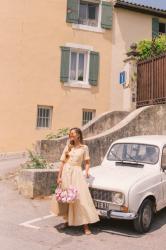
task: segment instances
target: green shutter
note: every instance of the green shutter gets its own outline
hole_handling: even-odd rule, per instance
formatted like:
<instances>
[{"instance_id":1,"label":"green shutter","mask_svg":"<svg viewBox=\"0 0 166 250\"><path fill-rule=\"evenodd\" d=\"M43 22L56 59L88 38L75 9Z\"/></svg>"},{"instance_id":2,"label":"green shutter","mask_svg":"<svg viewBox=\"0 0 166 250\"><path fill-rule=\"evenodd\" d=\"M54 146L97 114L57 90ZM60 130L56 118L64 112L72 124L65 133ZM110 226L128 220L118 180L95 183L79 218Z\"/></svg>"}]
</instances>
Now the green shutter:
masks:
<instances>
[{"instance_id":1,"label":"green shutter","mask_svg":"<svg viewBox=\"0 0 166 250\"><path fill-rule=\"evenodd\" d=\"M107 29L111 29L112 27L112 20L113 8L112 4L108 2L102 1L102 14L101 23L101 27Z\"/></svg>"},{"instance_id":2,"label":"green shutter","mask_svg":"<svg viewBox=\"0 0 166 250\"><path fill-rule=\"evenodd\" d=\"M79 0L67 0L67 10L66 17L66 21L70 23L78 23L79 15Z\"/></svg>"},{"instance_id":3,"label":"green shutter","mask_svg":"<svg viewBox=\"0 0 166 250\"><path fill-rule=\"evenodd\" d=\"M159 35L159 22L158 18L152 18L152 38L154 38Z\"/></svg>"},{"instance_id":4,"label":"green shutter","mask_svg":"<svg viewBox=\"0 0 166 250\"><path fill-rule=\"evenodd\" d=\"M99 54L100 53L91 51L90 54L90 60L89 75L89 83L94 86L96 86L98 81L99 67Z\"/></svg>"},{"instance_id":5,"label":"green shutter","mask_svg":"<svg viewBox=\"0 0 166 250\"><path fill-rule=\"evenodd\" d=\"M69 74L69 68L70 52L70 48L68 47L61 47L61 65L60 80L62 82L68 82Z\"/></svg>"}]
</instances>

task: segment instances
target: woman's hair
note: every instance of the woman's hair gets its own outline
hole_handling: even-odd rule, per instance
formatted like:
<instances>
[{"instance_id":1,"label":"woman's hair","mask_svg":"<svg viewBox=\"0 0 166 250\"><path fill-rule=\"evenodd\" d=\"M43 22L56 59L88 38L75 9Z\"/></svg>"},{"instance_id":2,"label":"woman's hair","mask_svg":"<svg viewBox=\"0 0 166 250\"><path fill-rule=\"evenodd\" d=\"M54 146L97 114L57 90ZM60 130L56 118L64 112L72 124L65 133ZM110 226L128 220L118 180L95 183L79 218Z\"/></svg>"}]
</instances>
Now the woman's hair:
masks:
<instances>
[{"instance_id":1,"label":"woman's hair","mask_svg":"<svg viewBox=\"0 0 166 250\"><path fill-rule=\"evenodd\" d=\"M69 135L71 131L74 130L78 136L80 143L83 144L83 135L81 129L80 129L76 127L72 128L71 128L69 132Z\"/></svg>"},{"instance_id":2,"label":"woman's hair","mask_svg":"<svg viewBox=\"0 0 166 250\"><path fill-rule=\"evenodd\" d=\"M83 144L83 137L82 132L79 128L75 127L73 128L72 127L69 131L69 136L70 134L70 133L73 129L74 130L78 136L80 143ZM65 154L65 159L67 160L69 157L69 153L74 145L74 143L75 142L71 141L70 142L68 145L68 149Z\"/></svg>"}]
</instances>

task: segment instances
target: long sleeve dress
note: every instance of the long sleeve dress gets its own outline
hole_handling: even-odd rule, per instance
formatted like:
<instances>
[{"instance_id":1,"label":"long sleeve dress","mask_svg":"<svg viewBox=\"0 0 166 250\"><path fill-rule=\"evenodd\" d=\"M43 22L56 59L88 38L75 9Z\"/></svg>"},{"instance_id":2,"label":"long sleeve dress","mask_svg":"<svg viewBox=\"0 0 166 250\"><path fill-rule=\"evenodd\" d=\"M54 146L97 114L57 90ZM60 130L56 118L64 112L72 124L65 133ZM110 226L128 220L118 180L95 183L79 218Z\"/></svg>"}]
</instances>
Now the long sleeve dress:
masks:
<instances>
[{"instance_id":1,"label":"long sleeve dress","mask_svg":"<svg viewBox=\"0 0 166 250\"><path fill-rule=\"evenodd\" d=\"M52 201L51 210L55 215L62 216L66 220L67 220L69 225L77 226L80 225L92 223L99 221L99 217L90 194L88 186L82 171L81 167L83 160L89 160L89 151L87 145L82 145L78 148L73 147L69 153L69 159L65 163L66 157L66 153L68 150L67 144L60 159L63 162L65 162L62 172L62 188L66 189L70 186L76 187L78 191L78 199L73 203L61 203L57 202L55 198Z\"/></svg>"}]
</instances>

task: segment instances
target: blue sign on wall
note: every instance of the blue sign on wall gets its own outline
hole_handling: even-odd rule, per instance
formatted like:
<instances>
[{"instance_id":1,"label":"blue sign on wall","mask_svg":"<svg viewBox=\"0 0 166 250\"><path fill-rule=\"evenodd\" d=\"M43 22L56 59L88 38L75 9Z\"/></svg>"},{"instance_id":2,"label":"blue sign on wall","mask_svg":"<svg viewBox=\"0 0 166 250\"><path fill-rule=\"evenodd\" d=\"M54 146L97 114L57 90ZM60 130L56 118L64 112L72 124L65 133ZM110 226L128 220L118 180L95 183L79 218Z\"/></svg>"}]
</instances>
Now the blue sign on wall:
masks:
<instances>
[{"instance_id":1,"label":"blue sign on wall","mask_svg":"<svg viewBox=\"0 0 166 250\"><path fill-rule=\"evenodd\" d=\"M121 73L120 71L120 76L119 83L123 85L124 84L126 83L126 73L127 72L123 71Z\"/></svg>"}]
</instances>

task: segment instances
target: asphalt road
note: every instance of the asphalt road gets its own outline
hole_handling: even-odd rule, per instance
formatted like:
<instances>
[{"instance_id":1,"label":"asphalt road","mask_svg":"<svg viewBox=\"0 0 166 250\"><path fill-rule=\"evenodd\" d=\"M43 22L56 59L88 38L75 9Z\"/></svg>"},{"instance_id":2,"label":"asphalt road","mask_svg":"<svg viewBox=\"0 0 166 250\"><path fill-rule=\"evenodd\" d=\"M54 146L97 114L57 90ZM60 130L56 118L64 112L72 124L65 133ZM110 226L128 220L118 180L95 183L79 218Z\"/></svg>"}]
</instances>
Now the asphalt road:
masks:
<instances>
[{"instance_id":1,"label":"asphalt road","mask_svg":"<svg viewBox=\"0 0 166 250\"><path fill-rule=\"evenodd\" d=\"M18 168L20 165L21 164L25 162L27 158L25 157L23 158L17 159L1 160L0 163L0 178L2 178L6 175L10 175L8 174L15 172Z\"/></svg>"},{"instance_id":2,"label":"asphalt road","mask_svg":"<svg viewBox=\"0 0 166 250\"><path fill-rule=\"evenodd\" d=\"M90 226L93 234L88 236L84 235L81 227L71 227L63 231L58 231L56 227L58 224L62 222L62 219L51 215L49 211L50 203L50 199L34 200L27 199L21 196L18 192L14 177L11 172L15 172L20 162L16 160L13 161L0 163L0 175L3 177L0 181L0 250L55 250L59 249L68 250L73 249L86 250L84 249L96 250L166 250L166 242L165 238L166 232L166 209L162 210L155 218L153 226L151 231L144 235L139 235L135 233L131 222L111 220L104 220Z\"/></svg>"}]
</instances>

